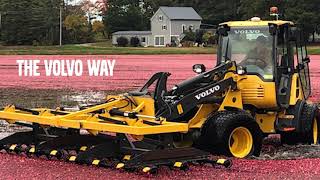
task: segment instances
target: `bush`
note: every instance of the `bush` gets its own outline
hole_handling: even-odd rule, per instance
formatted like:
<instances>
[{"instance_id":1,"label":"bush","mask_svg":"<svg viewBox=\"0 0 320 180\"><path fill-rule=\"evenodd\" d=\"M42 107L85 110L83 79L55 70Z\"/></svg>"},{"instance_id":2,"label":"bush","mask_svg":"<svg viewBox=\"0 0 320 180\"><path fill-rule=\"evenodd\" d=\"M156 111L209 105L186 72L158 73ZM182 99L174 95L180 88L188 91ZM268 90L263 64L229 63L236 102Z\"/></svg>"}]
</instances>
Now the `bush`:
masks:
<instances>
[{"instance_id":1,"label":"bush","mask_svg":"<svg viewBox=\"0 0 320 180\"><path fill-rule=\"evenodd\" d=\"M190 41L194 42L196 39L196 34L194 32L191 31L183 33L185 34L185 36L182 41L184 42L185 41Z\"/></svg>"},{"instance_id":2,"label":"bush","mask_svg":"<svg viewBox=\"0 0 320 180\"><path fill-rule=\"evenodd\" d=\"M140 46L140 41L138 37L132 37L130 40L130 45L134 47L136 47Z\"/></svg>"},{"instance_id":3,"label":"bush","mask_svg":"<svg viewBox=\"0 0 320 180\"><path fill-rule=\"evenodd\" d=\"M205 31L200 29L201 30L197 30L195 36L196 37L195 40L196 43L201 44L203 43L203 36L205 33Z\"/></svg>"},{"instance_id":4,"label":"bush","mask_svg":"<svg viewBox=\"0 0 320 180\"><path fill-rule=\"evenodd\" d=\"M193 47L194 43L193 41L186 41L182 42L182 47Z\"/></svg>"},{"instance_id":5,"label":"bush","mask_svg":"<svg viewBox=\"0 0 320 180\"><path fill-rule=\"evenodd\" d=\"M128 39L125 37L122 36L117 38L117 42L118 46L122 47L126 47L128 44Z\"/></svg>"},{"instance_id":6,"label":"bush","mask_svg":"<svg viewBox=\"0 0 320 180\"><path fill-rule=\"evenodd\" d=\"M209 44L215 44L216 40L217 40L217 36L215 35L211 32L207 32L203 34L202 38L204 43L208 45Z\"/></svg>"}]
</instances>

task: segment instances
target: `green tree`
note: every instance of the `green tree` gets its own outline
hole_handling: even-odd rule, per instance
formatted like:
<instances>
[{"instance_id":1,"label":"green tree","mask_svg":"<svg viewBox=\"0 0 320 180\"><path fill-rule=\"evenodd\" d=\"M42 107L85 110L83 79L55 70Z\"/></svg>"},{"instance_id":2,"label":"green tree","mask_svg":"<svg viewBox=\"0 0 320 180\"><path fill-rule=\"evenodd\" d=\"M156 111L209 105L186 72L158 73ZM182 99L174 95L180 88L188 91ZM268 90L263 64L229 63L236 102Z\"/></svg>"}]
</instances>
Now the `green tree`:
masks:
<instances>
[{"instance_id":1,"label":"green tree","mask_svg":"<svg viewBox=\"0 0 320 180\"><path fill-rule=\"evenodd\" d=\"M148 30L150 27L150 23L148 18L143 12L142 6L140 1L138 0L109 0L108 3L108 8L103 18L105 25L106 28L109 34L115 32L115 31L128 30Z\"/></svg>"},{"instance_id":2,"label":"green tree","mask_svg":"<svg viewBox=\"0 0 320 180\"><path fill-rule=\"evenodd\" d=\"M96 33L104 33L104 24L100 21L94 21L92 27L92 31Z\"/></svg>"},{"instance_id":3,"label":"green tree","mask_svg":"<svg viewBox=\"0 0 320 180\"><path fill-rule=\"evenodd\" d=\"M2 14L2 27L1 31L2 35L2 40L9 44L31 44L35 41L40 42L46 41L46 44L53 44L58 41L59 10L60 0L21 0L17 1L5 0L0 1L0 10Z\"/></svg>"},{"instance_id":4,"label":"green tree","mask_svg":"<svg viewBox=\"0 0 320 180\"><path fill-rule=\"evenodd\" d=\"M90 41L89 33L90 33L89 27L89 23L87 19L87 17L80 15L68 15L64 21L64 25L66 29L70 34L72 38L71 37L71 42L74 43L78 43Z\"/></svg>"},{"instance_id":5,"label":"green tree","mask_svg":"<svg viewBox=\"0 0 320 180\"><path fill-rule=\"evenodd\" d=\"M319 14L320 3L316 1L312 0L306 0L302 2L297 0L290 0L292 1L287 1L286 6L285 17L290 20L294 21L297 25L303 28L305 32L307 37L309 37L309 35L313 35L313 38L315 33L320 33L319 25L320 19L320 12Z\"/></svg>"},{"instance_id":6,"label":"green tree","mask_svg":"<svg viewBox=\"0 0 320 180\"><path fill-rule=\"evenodd\" d=\"M279 10L280 19L283 19L292 21L304 29L307 37L310 35L314 35L315 33L320 31L319 25L320 19L320 15L319 11L320 5L319 1L309 0L302 1L296 0L268 0L264 1L246 0L241 0L240 10L240 16L244 19L248 19L254 16L258 16L264 19L274 19L274 17L270 17L269 9L273 6L277 6Z\"/></svg>"},{"instance_id":7,"label":"green tree","mask_svg":"<svg viewBox=\"0 0 320 180\"><path fill-rule=\"evenodd\" d=\"M211 25L216 25L222 22L231 20L235 20L239 19L239 12L240 0L223 0L225 1L217 0L209 0L205 1L201 0L173 0L173 4L171 5L178 6L188 6L192 7L200 14L203 19L202 23L213 24Z\"/></svg>"}]
</instances>

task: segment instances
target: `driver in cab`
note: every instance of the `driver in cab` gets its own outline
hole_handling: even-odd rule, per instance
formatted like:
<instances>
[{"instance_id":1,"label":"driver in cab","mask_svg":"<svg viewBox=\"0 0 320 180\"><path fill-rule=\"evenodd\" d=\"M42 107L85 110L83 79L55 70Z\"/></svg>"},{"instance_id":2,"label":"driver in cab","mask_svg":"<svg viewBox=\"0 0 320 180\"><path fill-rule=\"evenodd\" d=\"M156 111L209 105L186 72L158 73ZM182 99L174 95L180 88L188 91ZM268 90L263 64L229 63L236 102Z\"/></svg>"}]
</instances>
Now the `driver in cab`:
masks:
<instances>
[{"instance_id":1,"label":"driver in cab","mask_svg":"<svg viewBox=\"0 0 320 180\"><path fill-rule=\"evenodd\" d=\"M272 57L271 50L267 48L267 38L263 36L259 36L256 40L256 45L254 49L250 50L246 57L245 56L244 60L239 64L246 67L249 65L253 65L258 67L265 72L263 73L266 74L272 74Z\"/></svg>"}]
</instances>

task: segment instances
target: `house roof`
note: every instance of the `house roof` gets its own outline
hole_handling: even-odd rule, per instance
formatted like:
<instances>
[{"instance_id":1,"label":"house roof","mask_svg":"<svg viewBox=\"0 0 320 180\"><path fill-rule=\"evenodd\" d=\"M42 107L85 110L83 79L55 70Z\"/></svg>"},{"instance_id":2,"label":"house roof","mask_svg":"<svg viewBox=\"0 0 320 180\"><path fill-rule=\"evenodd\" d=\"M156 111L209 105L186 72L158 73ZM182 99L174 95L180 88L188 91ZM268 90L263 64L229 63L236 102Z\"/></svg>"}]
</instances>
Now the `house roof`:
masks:
<instances>
[{"instance_id":1,"label":"house roof","mask_svg":"<svg viewBox=\"0 0 320 180\"><path fill-rule=\"evenodd\" d=\"M169 19L174 20L202 20L201 16L191 7L174 7L160 6L159 10L160 9L167 15Z\"/></svg>"},{"instance_id":2,"label":"house roof","mask_svg":"<svg viewBox=\"0 0 320 180\"><path fill-rule=\"evenodd\" d=\"M151 31L116 31L118 32L114 32L113 35L150 35L152 34Z\"/></svg>"}]
</instances>

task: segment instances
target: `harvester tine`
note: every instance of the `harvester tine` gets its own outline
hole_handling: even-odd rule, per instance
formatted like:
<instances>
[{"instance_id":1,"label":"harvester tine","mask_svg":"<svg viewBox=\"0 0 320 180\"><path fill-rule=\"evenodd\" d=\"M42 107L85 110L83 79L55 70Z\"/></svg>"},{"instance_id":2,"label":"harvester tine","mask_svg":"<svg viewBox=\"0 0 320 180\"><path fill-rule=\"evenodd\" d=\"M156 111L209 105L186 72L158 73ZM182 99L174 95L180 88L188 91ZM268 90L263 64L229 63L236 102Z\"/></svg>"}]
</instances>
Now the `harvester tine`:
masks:
<instances>
[{"instance_id":1,"label":"harvester tine","mask_svg":"<svg viewBox=\"0 0 320 180\"><path fill-rule=\"evenodd\" d=\"M229 159L217 159L216 162L216 164L221 165L222 165L227 168L230 168L232 165L232 161Z\"/></svg>"},{"instance_id":2,"label":"harvester tine","mask_svg":"<svg viewBox=\"0 0 320 180\"><path fill-rule=\"evenodd\" d=\"M174 163L173 166L175 168L177 168L181 170L185 171L189 170L189 166L188 163L184 162L183 162L178 161Z\"/></svg>"},{"instance_id":3,"label":"harvester tine","mask_svg":"<svg viewBox=\"0 0 320 180\"><path fill-rule=\"evenodd\" d=\"M209 153L198 149L192 148L175 148L173 149L155 150L147 152L142 153L137 155L130 160L126 162L124 168L127 169L138 169L147 167L151 167L168 166L172 168L178 168L182 170L188 170L189 168L188 163L194 161L203 160L208 159L209 155Z\"/></svg>"},{"instance_id":4,"label":"harvester tine","mask_svg":"<svg viewBox=\"0 0 320 180\"><path fill-rule=\"evenodd\" d=\"M149 167L148 165L146 168L145 166L142 170L143 173L154 174L156 174L158 171L158 167L156 166L151 166Z\"/></svg>"},{"instance_id":5,"label":"harvester tine","mask_svg":"<svg viewBox=\"0 0 320 180\"><path fill-rule=\"evenodd\" d=\"M33 157L33 155L36 155L36 148L33 144L32 146L28 146L25 150L27 157Z\"/></svg>"},{"instance_id":6,"label":"harvester tine","mask_svg":"<svg viewBox=\"0 0 320 180\"><path fill-rule=\"evenodd\" d=\"M88 147L103 143L107 140L109 140L110 136L98 136L84 135L77 134L73 135L70 135L58 137L51 140L45 142L40 145L39 145L38 149L42 150L48 150L46 149L52 150L56 150L60 149L71 150L84 151L88 149Z\"/></svg>"},{"instance_id":7,"label":"harvester tine","mask_svg":"<svg viewBox=\"0 0 320 180\"><path fill-rule=\"evenodd\" d=\"M23 144L27 145L34 144L38 144L39 142L39 141L34 134L34 132L33 131L29 131L27 132L18 132L11 135L0 140L0 150L3 149L4 149L9 146L9 150L11 146L11 150L13 147L12 145L16 145L16 147L14 149L20 145L24 145Z\"/></svg>"},{"instance_id":8,"label":"harvester tine","mask_svg":"<svg viewBox=\"0 0 320 180\"><path fill-rule=\"evenodd\" d=\"M58 137L55 138L47 141L43 143L36 147L37 149L36 153L39 155L44 155L49 159L53 158L54 157L60 159L62 159L72 161L77 161L75 160L79 158L68 156L67 150L75 150L76 154L71 155L75 157L77 153L83 152L87 150L92 146L95 146L109 140L111 138L108 136L95 136L87 135L73 134L75 135L70 135Z\"/></svg>"},{"instance_id":9,"label":"harvester tine","mask_svg":"<svg viewBox=\"0 0 320 180\"><path fill-rule=\"evenodd\" d=\"M100 167L108 168L112 168L116 167L116 166L120 161L118 159L114 159L110 158L112 159L102 159L99 164Z\"/></svg>"},{"instance_id":10,"label":"harvester tine","mask_svg":"<svg viewBox=\"0 0 320 180\"><path fill-rule=\"evenodd\" d=\"M209 159L199 160L198 162L202 164L210 164L214 167L215 165L219 165L223 166L227 168L230 168L232 165L232 161L229 159L225 159L222 158L213 160Z\"/></svg>"},{"instance_id":11,"label":"harvester tine","mask_svg":"<svg viewBox=\"0 0 320 180\"><path fill-rule=\"evenodd\" d=\"M119 159L120 156L121 158L119 144L112 140L111 141L109 140L110 141L105 141L104 143L97 145L87 150L88 151L81 152L75 157L71 157L70 156L69 161L74 161L81 164L86 164L104 166L108 166L108 164L107 160L112 159Z\"/></svg>"}]
</instances>

